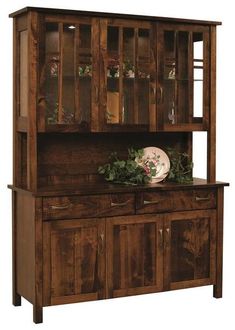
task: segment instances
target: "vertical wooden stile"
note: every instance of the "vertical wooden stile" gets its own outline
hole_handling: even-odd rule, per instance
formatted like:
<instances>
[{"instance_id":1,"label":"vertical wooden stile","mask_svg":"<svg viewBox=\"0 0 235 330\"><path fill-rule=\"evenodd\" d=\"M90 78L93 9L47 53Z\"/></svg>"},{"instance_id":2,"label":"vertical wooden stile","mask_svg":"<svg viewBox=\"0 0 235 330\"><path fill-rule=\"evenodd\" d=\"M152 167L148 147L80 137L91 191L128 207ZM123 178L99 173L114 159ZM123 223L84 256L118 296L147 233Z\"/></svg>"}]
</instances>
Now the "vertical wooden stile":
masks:
<instances>
[{"instance_id":1,"label":"vertical wooden stile","mask_svg":"<svg viewBox=\"0 0 235 330\"><path fill-rule=\"evenodd\" d=\"M207 154L207 180L210 182L215 182L216 178L216 121L216 27L212 26L210 28L210 108L209 123L210 121L209 129L207 135L207 143L208 147Z\"/></svg>"}]
</instances>

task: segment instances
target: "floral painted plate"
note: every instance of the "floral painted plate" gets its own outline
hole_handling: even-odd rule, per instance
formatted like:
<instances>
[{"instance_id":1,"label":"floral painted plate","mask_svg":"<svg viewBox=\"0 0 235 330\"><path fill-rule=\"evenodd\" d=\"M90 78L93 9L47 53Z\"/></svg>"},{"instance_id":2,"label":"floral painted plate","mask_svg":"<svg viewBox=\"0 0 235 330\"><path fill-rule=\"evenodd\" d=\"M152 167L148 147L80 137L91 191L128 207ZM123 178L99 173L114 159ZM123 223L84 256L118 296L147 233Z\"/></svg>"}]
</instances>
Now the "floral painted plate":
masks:
<instances>
[{"instance_id":1,"label":"floral painted plate","mask_svg":"<svg viewBox=\"0 0 235 330\"><path fill-rule=\"evenodd\" d=\"M170 161L167 155L162 149L155 147L147 147L143 149L144 153L144 155L140 158L136 159L136 162L145 169L146 173L150 176L151 176L151 180L150 183L156 183L161 181L167 176L170 169Z\"/></svg>"}]
</instances>

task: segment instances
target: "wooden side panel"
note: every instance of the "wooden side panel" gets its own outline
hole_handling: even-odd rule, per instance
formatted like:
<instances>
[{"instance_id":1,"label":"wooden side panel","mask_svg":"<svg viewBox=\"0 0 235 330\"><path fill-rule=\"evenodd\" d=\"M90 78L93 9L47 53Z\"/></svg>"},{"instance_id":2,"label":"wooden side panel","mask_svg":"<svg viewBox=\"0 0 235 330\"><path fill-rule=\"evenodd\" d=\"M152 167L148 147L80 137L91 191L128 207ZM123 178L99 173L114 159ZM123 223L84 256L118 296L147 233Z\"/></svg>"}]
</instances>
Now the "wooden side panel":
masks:
<instances>
[{"instance_id":1,"label":"wooden side panel","mask_svg":"<svg viewBox=\"0 0 235 330\"><path fill-rule=\"evenodd\" d=\"M88 300L92 300L100 298L104 298L104 279L99 276L104 276L104 265L105 241L104 220L99 220L99 222L95 220L70 220L66 221L61 221L49 222L44 224L44 262L45 266L44 273L44 279L45 283L44 290L44 304L48 305L69 302Z\"/></svg>"},{"instance_id":2,"label":"wooden side panel","mask_svg":"<svg viewBox=\"0 0 235 330\"><path fill-rule=\"evenodd\" d=\"M134 216L132 217L119 217L107 220L108 241L107 246L107 256L108 296L113 297L152 292L156 292L161 290L162 271L162 261L161 246L163 242L161 237L162 229L162 220L156 216Z\"/></svg>"},{"instance_id":3,"label":"wooden side panel","mask_svg":"<svg viewBox=\"0 0 235 330\"><path fill-rule=\"evenodd\" d=\"M15 242L16 250L15 248L16 258L16 289L19 294L28 300L32 303L34 303L35 297L35 228L34 215L35 217L34 200L30 194L25 193L16 193L16 200L15 225L16 231Z\"/></svg>"}]
</instances>

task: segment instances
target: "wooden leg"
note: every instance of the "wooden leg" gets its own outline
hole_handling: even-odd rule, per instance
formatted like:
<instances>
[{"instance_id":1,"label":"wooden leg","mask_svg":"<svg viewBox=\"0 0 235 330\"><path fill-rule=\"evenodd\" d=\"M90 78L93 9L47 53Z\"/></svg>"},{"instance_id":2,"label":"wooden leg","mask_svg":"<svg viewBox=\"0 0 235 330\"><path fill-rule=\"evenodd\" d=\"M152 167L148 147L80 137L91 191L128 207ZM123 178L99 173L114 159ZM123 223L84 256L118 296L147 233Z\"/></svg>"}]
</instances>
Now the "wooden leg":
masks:
<instances>
[{"instance_id":1,"label":"wooden leg","mask_svg":"<svg viewBox=\"0 0 235 330\"><path fill-rule=\"evenodd\" d=\"M218 284L214 285L213 288L213 297L216 298L222 298L222 281L220 285Z\"/></svg>"},{"instance_id":2,"label":"wooden leg","mask_svg":"<svg viewBox=\"0 0 235 330\"><path fill-rule=\"evenodd\" d=\"M42 323L43 321L43 308L41 306L33 305L33 320L35 324Z\"/></svg>"},{"instance_id":3,"label":"wooden leg","mask_svg":"<svg viewBox=\"0 0 235 330\"><path fill-rule=\"evenodd\" d=\"M15 292L14 287L13 289L13 296L12 298L13 302L12 302L14 306L21 306L21 296Z\"/></svg>"},{"instance_id":4,"label":"wooden leg","mask_svg":"<svg viewBox=\"0 0 235 330\"><path fill-rule=\"evenodd\" d=\"M217 236L216 257L216 283L213 288L213 297L218 298L222 298L222 279L223 259L223 188L218 188L217 197Z\"/></svg>"}]
</instances>

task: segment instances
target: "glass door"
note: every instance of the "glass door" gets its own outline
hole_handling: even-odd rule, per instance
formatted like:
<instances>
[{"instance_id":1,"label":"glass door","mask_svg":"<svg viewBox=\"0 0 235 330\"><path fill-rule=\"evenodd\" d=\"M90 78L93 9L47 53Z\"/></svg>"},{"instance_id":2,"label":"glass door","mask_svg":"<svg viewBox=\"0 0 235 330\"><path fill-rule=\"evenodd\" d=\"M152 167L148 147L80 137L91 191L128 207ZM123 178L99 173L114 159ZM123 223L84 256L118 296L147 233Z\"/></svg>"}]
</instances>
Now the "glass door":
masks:
<instances>
[{"instance_id":1,"label":"glass door","mask_svg":"<svg viewBox=\"0 0 235 330\"><path fill-rule=\"evenodd\" d=\"M117 20L110 22L106 20L102 20L101 25L101 54L103 61L103 66L101 72L101 86L104 86L101 97L102 101L103 125L104 130L122 130L131 126L135 127L137 130L140 128L148 130L150 123L154 122L155 102L155 72L156 72L153 53L151 46L152 33L150 24L145 22L125 22Z\"/></svg>"},{"instance_id":2,"label":"glass door","mask_svg":"<svg viewBox=\"0 0 235 330\"><path fill-rule=\"evenodd\" d=\"M97 66L96 59L99 56L97 51L95 56L95 47L98 47L98 40L94 41L94 29L98 28L88 18L83 21L56 22L45 22L45 36L44 81L45 110L44 115L46 130L76 130L80 128L86 130L91 129L92 113L92 107L98 107L98 72L93 69Z\"/></svg>"},{"instance_id":3,"label":"glass door","mask_svg":"<svg viewBox=\"0 0 235 330\"><path fill-rule=\"evenodd\" d=\"M163 45L160 54L158 82L158 93L159 109L163 123L164 130L202 130L206 129L209 97L208 96L209 84L208 73L208 57L209 53L208 44L208 27L193 27L162 25L159 29L159 36L160 44Z\"/></svg>"}]
</instances>

